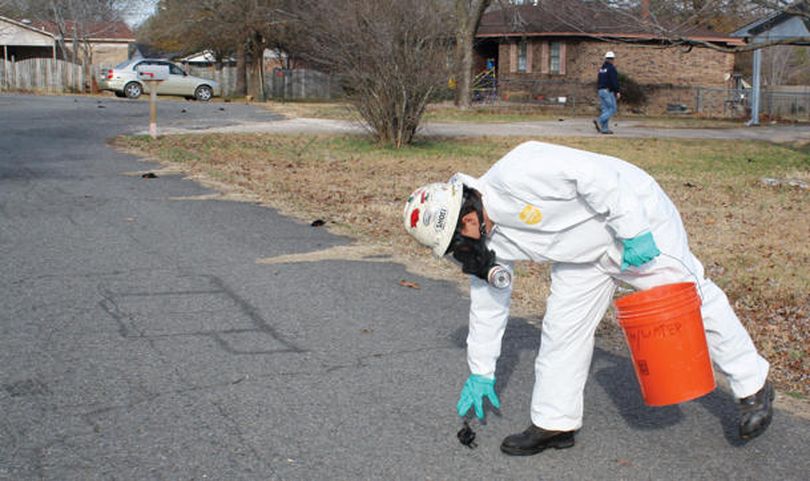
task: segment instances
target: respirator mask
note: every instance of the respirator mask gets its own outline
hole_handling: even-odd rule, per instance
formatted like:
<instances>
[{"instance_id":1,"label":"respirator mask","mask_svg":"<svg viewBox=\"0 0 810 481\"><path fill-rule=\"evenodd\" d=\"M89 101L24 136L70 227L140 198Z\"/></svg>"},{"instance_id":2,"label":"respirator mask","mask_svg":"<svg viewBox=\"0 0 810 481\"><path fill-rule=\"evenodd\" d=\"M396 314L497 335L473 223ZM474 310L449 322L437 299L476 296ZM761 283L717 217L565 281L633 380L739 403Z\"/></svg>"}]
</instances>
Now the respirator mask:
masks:
<instances>
[{"instance_id":1,"label":"respirator mask","mask_svg":"<svg viewBox=\"0 0 810 481\"><path fill-rule=\"evenodd\" d=\"M512 279L511 273L504 267L497 264L495 251L487 248L486 243L487 236L480 193L474 190L464 186L463 199L458 223L448 251L452 253L452 257L461 264L463 273L474 275L486 281L494 287L502 289L510 286ZM462 223L461 219L471 212L475 212L479 221L479 239L474 239L461 234Z\"/></svg>"}]
</instances>

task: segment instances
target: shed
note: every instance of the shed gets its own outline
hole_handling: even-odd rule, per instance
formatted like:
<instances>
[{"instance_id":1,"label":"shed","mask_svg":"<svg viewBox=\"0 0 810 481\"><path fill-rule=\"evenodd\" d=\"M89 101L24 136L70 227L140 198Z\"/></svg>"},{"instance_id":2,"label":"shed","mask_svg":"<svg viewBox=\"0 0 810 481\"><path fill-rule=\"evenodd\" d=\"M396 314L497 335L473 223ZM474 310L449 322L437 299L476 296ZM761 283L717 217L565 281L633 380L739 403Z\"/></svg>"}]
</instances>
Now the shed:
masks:
<instances>
[{"instance_id":1,"label":"shed","mask_svg":"<svg viewBox=\"0 0 810 481\"><path fill-rule=\"evenodd\" d=\"M3 50L3 60L12 61L30 58L57 58L57 43L54 35L42 29L36 27L29 21L24 20L20 21L0 16L0 44Z\"/></svg>"},{"instance_id":2,"label":"shed","mask_svg":"<svg viewBox=\"0 0 810 481\"><path fill-rule=\"evenodd\" d=\"M731 34L732 37L741 38L750 44L763 46L754 50L753 63L753 83L751 105L752 116L747 125L759 125L761 81L762 48L767 48L768 45L780 44L810 46L810 2L804 1L799 1L781 11L753 22L739 29Z\"/></svg>"}]
</instances>

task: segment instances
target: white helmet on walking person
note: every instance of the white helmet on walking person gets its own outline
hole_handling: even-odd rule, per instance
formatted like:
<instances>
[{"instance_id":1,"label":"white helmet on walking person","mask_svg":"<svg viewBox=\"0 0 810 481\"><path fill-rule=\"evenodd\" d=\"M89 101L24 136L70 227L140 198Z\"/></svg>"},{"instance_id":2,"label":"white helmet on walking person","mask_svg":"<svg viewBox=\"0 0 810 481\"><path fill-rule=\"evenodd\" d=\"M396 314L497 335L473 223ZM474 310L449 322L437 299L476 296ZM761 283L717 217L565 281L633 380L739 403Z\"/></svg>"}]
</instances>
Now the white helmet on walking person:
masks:
<instances>
[{"instance_id":1,"label":"white helmet on walking person","mask_svg":"<svg viewBox=\"0 0 810 481\"><path fill-rule=\"evenodd\" d=\"M605 58L608 59L615 59L615 53L612 51L607 51L605 55Z\"/></svg>"},{"instance_id":2,"label":"white helmet on walking person","mask_svg":"<svg viewBox=\"0 0 810 481\"><path fill-rule=\"evenodd\" d=\"M452 179L447 183L434 183L423 186L412 193L407 200L403 213L403 221L406 231L422 244L430 248L436 257L441 257L446 254L455 233L463 199L463 185L459 180Z\"/></svg>"}]
</instances>

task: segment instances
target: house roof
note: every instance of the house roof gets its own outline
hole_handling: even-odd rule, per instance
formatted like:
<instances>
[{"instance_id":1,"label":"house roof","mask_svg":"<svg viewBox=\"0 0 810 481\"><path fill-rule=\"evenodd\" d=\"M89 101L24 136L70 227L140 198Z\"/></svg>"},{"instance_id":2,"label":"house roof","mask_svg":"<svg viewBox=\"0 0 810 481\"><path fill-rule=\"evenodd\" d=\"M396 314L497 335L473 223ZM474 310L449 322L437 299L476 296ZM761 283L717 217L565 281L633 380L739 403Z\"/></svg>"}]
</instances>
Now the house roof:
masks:
<instances>
[{"instance_id":1,"label":"house roof","mask_svg":"<svg viewBox=\"0 0 810 481\"><path fill-rule=\"evenodd\" d=\"M74 21L65 21L65 29L68 34L76 27L81 32L91 41L104 41L135 42L135 36L129 26L124 21L94 22L84 23L80 25ZM48 32L54 35L59 35L59 30L58 26L55 22L41 21L34 21L31 25L40 30Z\"/></svg>"},{"instance_id":2,"label":"house roof","mask_svg":"<svg viewBox=\"0 0 810 481\"><path fill-rule=\"evenodd\" d=\"M810 18L800 16L790 12L791 9L797 12L810 14L810 2L806 1L796 2L787 9L759 19L744 26L729 35L736 37L742 37L746 38L759 36L764 34L769 35L772 33L782 33L786 36L807 36L810 31ZM782 25L784 32L777 32ZM792 25L785 26L787 23L791 23Z\"/></svg>"},{"instance_id":3,"label":"house roof","mask_svg":"<svg viewBox=\"0 0 810 481\"><path fill-rule=\"evenodd\" d=\"M35 47L47 47L54 48L55 44L54 36L48 32L40 30L27 23L0 16L0 45Z\"/></svg>"},{"instance_id":4,"label":"house roof","mask_svg":"<svg viewBox=\"0 0 810 481\"><path fill-rule=\"evenodd\" d=\"M28 21L20 21L7 17L0 15L0 21L8 23L16 26L39 34L48 36L53 37L51 33L35 26L32 22Z\"/></svg>"},{"instance_id":5,"label":"house roof","mask_svg":"<svg viewBox=\"0 0 810 481\"><path fill-rule=\"evenodd\" d=\"M216 55L213 51L209 50L202 50L204 51L197 52L178 59L177 60L183 63L208 63L213 64L217 61ZM232 56L229 56L221 60L226 63L235 63L236 59Z\"/></svg>"},{"instance_id":6,"label":"house roof","mask_svg":"<svg viewBox=\"0 0 810 481\"><path fill-rule=\"evenodd\" d=\"M537 6L529 5L519 6L487 12L482 18L476 36L477 38L497 37L566 36L607 38L644 41L653 40L664 40L668 38L656 33L654 26L640 20L635 12L606 7L600 2L587 2L579 0L540 1ZM704 41L731 44L741 44L740 40L705 28L695 27L681 27L674 30L679 37L695 41Z\"/></svg>"}]
</instances>

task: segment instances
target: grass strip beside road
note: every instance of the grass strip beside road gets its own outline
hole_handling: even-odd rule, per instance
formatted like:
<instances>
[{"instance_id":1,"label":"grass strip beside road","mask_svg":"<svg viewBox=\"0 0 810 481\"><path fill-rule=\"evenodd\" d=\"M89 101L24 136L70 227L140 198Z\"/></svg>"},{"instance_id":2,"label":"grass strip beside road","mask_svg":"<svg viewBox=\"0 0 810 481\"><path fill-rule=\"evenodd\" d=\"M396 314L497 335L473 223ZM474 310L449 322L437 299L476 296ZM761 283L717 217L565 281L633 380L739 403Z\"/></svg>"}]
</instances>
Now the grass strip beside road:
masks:
<instances>
[{"instance_id":1,"label":"grass strip beside road","mask_svg":"<svg viewBox=\"0 0 810 481\"><path fill-rule=\"evenodd\" d=\"M689 233L692 249L705 265L707 274L725 290L758 347L772 364L772 376L781 390L803 398L810 394L810 191L796 187L764 185L762 177L792 178L810 182L810 152L756 141L689 141L669 139L533 138L624 158L654 175L678 206ZM330 230L383 250L417 273L464 282L457 268L446 261L434 260L403 231L401 217L405 199L415 188L429 182L445 180L458 171L477 176L485 172L492 163L525 138L494 138L427 139L401 151L380 147L360 136L230 135L207 135L165 136L154 141L148 137L123 137L116 140L117 147L178 166L196 178L217 182L221 188L251 196L305 222L323 219ZM512 313L540 323L548 290L548 267L521 262L518 266ZM605 321L599 332L616 334L617 328Z\"/></svg>"},{"instance_id":2,"label":"grass strip beside road","mask_svg":"<svg viewBox=\"0 0 810 481\"><path fill-rule=\"evenodd\" d=\"M599 115L598 109L590 105L583 105L574 109L561 105L540 105L510 102L500 102L489 104L476 104L465 110L458 109L450 103L432 103L427 107L423 120L428 123L503 123L557 121L574 117L584 117L590 119ZM675 129L722 129L741 128L746 121L742 119L720 119L696 117L670 116L654 117L622 111L613 119L618 122L630 121L640 128ZM360 121L359 116L350 104L337 102L312 102L300 101L286 102L270 101L260 105L272 112L292 118L312 118L351 121Z\"/></svg>"}]
</instances>

